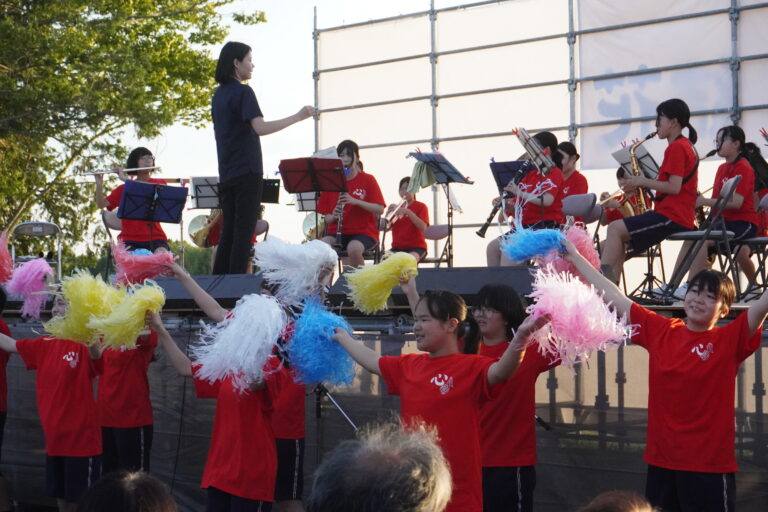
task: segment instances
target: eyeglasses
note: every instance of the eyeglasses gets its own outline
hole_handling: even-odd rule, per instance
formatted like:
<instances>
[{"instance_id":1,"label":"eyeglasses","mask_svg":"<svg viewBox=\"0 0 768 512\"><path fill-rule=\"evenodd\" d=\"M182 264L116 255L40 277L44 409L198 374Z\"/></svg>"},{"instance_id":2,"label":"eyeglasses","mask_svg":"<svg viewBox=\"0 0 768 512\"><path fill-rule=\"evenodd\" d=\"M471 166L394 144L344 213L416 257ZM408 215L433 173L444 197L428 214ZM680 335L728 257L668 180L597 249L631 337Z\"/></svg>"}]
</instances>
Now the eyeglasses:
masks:
<instances>
[{"instance_id":1,"label":"eyeglasses","mask_svg":"<svg viewBox=\"0 0 768 512\"><path fill-rule=\"evenodd\" d=\"M495 313L499 313L499 311L493 308L487 307L488 306L485 306L481 307L474 307L471 311L473 315L491 316L491 315Z\"/></svg>"}]
</instances>

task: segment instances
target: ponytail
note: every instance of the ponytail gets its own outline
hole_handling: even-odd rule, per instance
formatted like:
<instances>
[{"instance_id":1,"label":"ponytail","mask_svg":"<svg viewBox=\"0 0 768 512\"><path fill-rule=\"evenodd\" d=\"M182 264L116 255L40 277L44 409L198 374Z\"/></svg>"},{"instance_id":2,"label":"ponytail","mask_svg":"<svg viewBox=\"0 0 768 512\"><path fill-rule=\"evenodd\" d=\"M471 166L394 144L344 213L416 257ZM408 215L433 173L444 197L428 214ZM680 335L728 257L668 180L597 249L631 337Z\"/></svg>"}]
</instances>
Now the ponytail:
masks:
<instances>
[{"instance_id":1,"label":"ponytail","mask_svg":"<svg viewBox=\"0 0 768 512\"><path fill-rule=\"evenodd\" d=\"M687 123L686 126L688 129L689 133L688 138L692 144L696 143L698 139L698 136L696 131L690 123Z\"/></svg>"}]
</instances>

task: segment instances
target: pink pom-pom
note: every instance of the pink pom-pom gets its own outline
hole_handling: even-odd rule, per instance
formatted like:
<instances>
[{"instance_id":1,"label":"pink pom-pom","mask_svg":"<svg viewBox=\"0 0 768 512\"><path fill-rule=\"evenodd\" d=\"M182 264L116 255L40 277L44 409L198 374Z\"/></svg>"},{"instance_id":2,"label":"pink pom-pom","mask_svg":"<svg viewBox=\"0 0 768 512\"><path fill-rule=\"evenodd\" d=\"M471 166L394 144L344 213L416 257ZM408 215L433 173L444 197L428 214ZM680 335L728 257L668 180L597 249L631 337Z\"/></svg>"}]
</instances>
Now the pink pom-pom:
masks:
<instances>
[{"instance_id":1,"label":"pink pom-pom","mask_svg":"<svg viewBox=\"0 0 768 512\"><path fill-rule=\"evenodd\" d=\"M7 236L7 232L3 231L0 235L0 283L6 283L11 277L13 269L13 262L8 249Z\"/></svg>"},{"instance_id":2,"label":"pink pom-pom","mask_svg":"<svg viewBox=\"0 0 768 512\"><path fill-rule=\"evenodd\" d=\"M159 276L172 276L173 272L166 264L173 263L174 259L173 255L168 252L164 252L147 255L138 255L132 254L127 250L123 244L118 242L112 244L112 251L116 266L116 282L126 284L141 284L147 279L152 279Z\"/></svg>"},{"instance_id":3,"label":"pink pom-pom","mask_svg":"<svg viewBox=\"0 0 768 512\"><path fill-rule=\"evenodd\" d=\"M22 298L24 302L21 311L22 315L35 318L39 318L47 298L46 287L47 289L46 276L53 276L53 270L44 258L39 258L27 262L19 266L13 270L11 278L6 285L6 289L8 293Z\"/></svg>"},{"instance_id":4,"label":"pink pom-pom","mask_svg":"<svg viewBox=\"0 0 768 512\"><path fill-rule=\"evenodd\" d=\"M600 270L600 258L592 238L584 227L579 224L575 224L567 229L564 234L566 239L571 242L582 256L596 269ZM544 260L544 264L550 263L554 272L559 273L566 272L574 275L586 283L571 263L557 255L551 255Z\"/></svg>"},{"instance_id":5,"label":"pink pom-pom","mask_svg":"<svg viewBox=\"0 0 768 512\"><path fill-rule=\"evenodd\" d=\"M551 360L559 358L564 366L571 367L577 363L587 359L594 350L608 350L624 343L632 336L632 327L628 326L626 317L618 318L591 285L587 285L568 273L553 273L551 265L544 270L537 270L533 285L533 292L530 296L534 299L534 304L528 308L528 312L536 317L550 314L551 320L546 327L535 332L532 336L532 342L538 344L539 351Z\"/></svg>"}]
</instances>

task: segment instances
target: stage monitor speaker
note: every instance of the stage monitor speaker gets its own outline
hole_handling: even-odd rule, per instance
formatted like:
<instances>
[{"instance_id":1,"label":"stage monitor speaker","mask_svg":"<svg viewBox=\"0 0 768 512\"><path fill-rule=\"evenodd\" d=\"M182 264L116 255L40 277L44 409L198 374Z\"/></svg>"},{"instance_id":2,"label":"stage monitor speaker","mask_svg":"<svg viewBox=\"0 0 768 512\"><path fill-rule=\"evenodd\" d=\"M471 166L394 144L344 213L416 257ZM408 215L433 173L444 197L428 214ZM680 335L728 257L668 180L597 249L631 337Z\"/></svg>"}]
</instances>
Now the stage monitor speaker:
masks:
<instances>
[{"instance_id":1,"label":"stage monitor speaker","mask_svg":"<svg viewBox=\"0 0 768 512\"><path fill-rule=\"evenodd\" d=\"M260 292L262 279L261 274L232 274L230 275L207 275L193 276L196 282L224 308L231 309L240 298L245 295ZM166 296L164 311L199 309L191 297L180 283L174 278L159 278L155 281L164 289Z\"/></svg>"}]
</instances>

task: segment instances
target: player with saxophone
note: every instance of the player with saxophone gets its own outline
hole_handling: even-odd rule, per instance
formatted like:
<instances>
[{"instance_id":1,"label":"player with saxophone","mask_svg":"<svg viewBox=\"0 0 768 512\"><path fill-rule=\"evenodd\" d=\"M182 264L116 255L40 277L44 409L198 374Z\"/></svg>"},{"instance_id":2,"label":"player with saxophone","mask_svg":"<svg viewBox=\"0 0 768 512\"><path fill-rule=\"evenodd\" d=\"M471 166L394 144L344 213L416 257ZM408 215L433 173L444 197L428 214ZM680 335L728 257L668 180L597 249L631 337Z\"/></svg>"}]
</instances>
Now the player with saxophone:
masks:
<instances>
[{"instance_id":1,"label":"player with saxophone","mask_svg":"<svg viewBox=\"0 0 768 512\"><path fill-rule=\"evenodd\" d=\"M694 229L694 209L696 204L699 160L694 145L697 140L697 132L690 124L690 111L686 103L679 99L669 99L657 106L656 133L660 139L666 139L668 143L657 179L650 179L641 174L626 176L624 180L624 192L632 192L638 189L650 189L656 192L653 207L645 205L648 210L643 213L614 221L609 225L601 259L602 264L609 265L616 280L620 279L627 250L637 253L647 249L674 233ZM688 128L688 139L682 135L683 128Z\"/></svg>"},{"instance_id":2,"label":"player with saxophone","mask_svg":"<svg viewBox=\"0 0 768 512\"><path fill-rule=\"evenodd\" d=\"M327 228L326 235L322 240L331 245L337 246L337 237L341 249L346 250L348 259L347 264L356 268L364 264L364 252L374 247L378 242L378 219L384 211L385 203L377 181L372 175L364 172L357 144L350 140L344 140L337 147L337 152L345 169L348 192L343 193L333 192L321 192L317 209L318 213L324 214Z\"/></svg>"}]
</instances>

